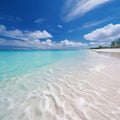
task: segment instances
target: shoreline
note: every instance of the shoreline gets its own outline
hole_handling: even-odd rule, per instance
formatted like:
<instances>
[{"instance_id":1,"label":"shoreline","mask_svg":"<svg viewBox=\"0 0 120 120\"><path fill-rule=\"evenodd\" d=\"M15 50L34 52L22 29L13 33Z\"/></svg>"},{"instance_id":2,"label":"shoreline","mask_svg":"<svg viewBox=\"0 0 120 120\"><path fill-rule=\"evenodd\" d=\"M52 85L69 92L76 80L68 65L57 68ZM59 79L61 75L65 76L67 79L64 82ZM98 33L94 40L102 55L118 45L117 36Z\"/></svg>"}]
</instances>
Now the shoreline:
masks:
<instances>
[{"instance_id":1,"label":"shoreline","mask_svg":"<svg viewBox=\"0 0 120 120\"><path fill-rule=\"evenodd\" d=\"M11 78L4 72L6 76L0 82L0 98L1 98L0 103L0 110L2 111L0 114L0 119L1 117L5 120L10 118L13 120L21 120L25 119L38 120L38 119L45 120L59 120L77 120L81 119L92 120L107 120L119 120L120 118L119 112L120 104L119 99L120 101L120 82L119 80L120 76L119 72L120 66L120 61L111 57L106 57L103 55L95 52L89 51L85 51L81 52L68 52L69 56L63 53L58 54L51 54L55 60L56 55L60 55L66 58L60 60L53 64L38 69L37 65L35 71L28 72L20 76L13 77ZM21 53L19 54L14 54L14 58L18 60L19 56L26 58L24 64L20 65L25 67L26 61L28 65L30 60L34 65L35 63L32 58L35 57L35 61L39 61L42 62L38 55L45 59L43 54L37 54L34 56L32 52L29 59ZM10 61L18 66L19 66L19 62L13 61L13 57L10 57L9 60ZM16 71L12 65L10 70ZM3 53L4 60L7 60L5 56ZM29 67L30 70L30 64Z\"/></svg>"},{"instance_id":2,"label":"shoreline","mask_svg":"<svg viewBox=\"0 0 120 120\"><path fill-rule=\"evenodd\" d=\"M102 52L115 53L120 53L120 48L113 48L109 49L93 49L94 51L98 52Z\"/></svg>"},{"instance_id":3,"label":"shoreline","mask_svg":"<svg viewBox=\"0 0 120 120\"><path fill-rule=\"evenodd\" d=\"M120 48L115 48L117 49L113 48L114 49L110 48L112 49L93 49L94 52L95 50L95 52L103 54L108 55L112 57L119 58L120 60Z\"/></svg>"}]
</instances>

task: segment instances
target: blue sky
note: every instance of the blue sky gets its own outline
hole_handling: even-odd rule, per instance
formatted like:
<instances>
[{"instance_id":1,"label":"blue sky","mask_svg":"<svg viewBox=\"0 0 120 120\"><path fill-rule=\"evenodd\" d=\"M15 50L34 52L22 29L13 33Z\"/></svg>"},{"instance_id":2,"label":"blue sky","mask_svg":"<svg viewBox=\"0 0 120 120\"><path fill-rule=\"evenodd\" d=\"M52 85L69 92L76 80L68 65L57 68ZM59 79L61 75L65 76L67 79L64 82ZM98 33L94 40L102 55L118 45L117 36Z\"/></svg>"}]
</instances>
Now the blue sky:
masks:
<instances>
[{"instance_id":1,"label":"blue sky","mask_svg":"<svg viewBox=\"0 0 120 120\"><path fill-rule=\"evenodd\" d=\"M66 49L83 48L87 48L92 46L103 45L109 45L111 41L120 37L120 9L119 4L120 6L120 0L50 0L11 0L13 1L7 0L0 0L0 49Z\"/></svg>"}]
</instances>

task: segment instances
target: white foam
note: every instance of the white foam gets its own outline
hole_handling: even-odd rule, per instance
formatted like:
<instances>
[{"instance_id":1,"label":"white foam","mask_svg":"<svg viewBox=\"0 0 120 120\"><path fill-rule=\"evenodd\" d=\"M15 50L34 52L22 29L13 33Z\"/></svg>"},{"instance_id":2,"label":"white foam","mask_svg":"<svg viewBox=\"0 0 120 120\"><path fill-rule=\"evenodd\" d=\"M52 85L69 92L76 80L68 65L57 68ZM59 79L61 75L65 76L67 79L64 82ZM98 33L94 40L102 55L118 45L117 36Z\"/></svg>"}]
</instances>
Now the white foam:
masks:
<instances>
[{"instance_id":1,"label":"white foam","mask_svg":"<svg viewBox=\"0 0 120 120\"><path fill-rule=\"evenodd\" d=\"M97 65L88 69L92 72L101 72L105 67L106 66L99 64L101 65Z\"/></svg>"}]
</instances>

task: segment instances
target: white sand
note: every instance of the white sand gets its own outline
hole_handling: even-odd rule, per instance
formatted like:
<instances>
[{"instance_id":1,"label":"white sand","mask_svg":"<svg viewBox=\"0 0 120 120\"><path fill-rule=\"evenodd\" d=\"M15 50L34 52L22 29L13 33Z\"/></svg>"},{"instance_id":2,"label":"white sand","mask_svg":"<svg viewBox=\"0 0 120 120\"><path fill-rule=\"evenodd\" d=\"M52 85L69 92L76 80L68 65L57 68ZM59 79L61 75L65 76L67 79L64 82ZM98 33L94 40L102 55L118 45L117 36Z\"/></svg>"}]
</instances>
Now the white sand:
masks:
<instances>
[{"instance_id":1,"label":"white sand","mask_svg":"<svg viewBox=\"0 0 120 120\"><path fill-rule=\"evenodd\" d=\"M120 49L118 48L114 49L94 49L95 51L100 52L109 52L120 53Z\"/></svg>"},{"instance_id":2,"label":"white sand","mask_svg":"<svg viewBox=\"0 0 120 120\"><path fill-rule=\"evenodd\" d=\"M116 49L94 49L94 51L100 53L111 56L111 57L115 57L120 59L120 49L118 48Z\"/></svg>"}]
</instances>

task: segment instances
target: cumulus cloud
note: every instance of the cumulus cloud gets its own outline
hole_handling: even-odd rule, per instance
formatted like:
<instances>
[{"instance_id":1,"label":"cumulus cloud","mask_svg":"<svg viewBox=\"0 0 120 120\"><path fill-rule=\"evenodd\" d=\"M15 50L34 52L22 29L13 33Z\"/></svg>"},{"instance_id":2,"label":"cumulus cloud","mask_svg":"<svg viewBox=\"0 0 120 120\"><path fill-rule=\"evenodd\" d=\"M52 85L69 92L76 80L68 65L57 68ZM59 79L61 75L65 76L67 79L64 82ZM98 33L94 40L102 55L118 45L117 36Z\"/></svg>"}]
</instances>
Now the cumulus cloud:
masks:
<instances>
[{"instance_id":1,"label":"cumulus cloud","mask_svg":"<svg viewBox=\"0 0 120 120\"><path fill-rule=\"evenodd\" d=\"M87 44L80 42L75 42L71 40L65 39L66 40L62 40L59 42L55 42L48 38L52 38L52 35L45 30L41 32L42 31L33 31L35 32L27 31L22 31L17 29L15 30L7 30L5 26L4 25L0 25L0 36L8 37L5 39L6 38L1 38L0 41L0 46L10 46L14 48L15 46L21 48L38 49L44 50L49 49L73 49L87 47ZM42 39L43 37L44 39L44 40Z\"/></svg>"},{"instance_id":2,"label":"cumulus cloud","mask_svg":"<svg viewBox=\"0 0 120 120\"><path fill-rule=\"evenodd\" d=\"M15 46L23 48L24 46L24 48L27 47L31 49L35 49L46 50L51 49L49 50L56 49L72 49L83 48L87 47L87 44L85 43L79 42L75 42L65 39L67 40L63 40L59 42L53 42L52 40L48 39L44 41L37 40L37 39L33 41L28 41L12 40L13 39L8 40L4 39L0 39L0 45L5 46L12 46L16 47Z\"/></svg>"},{"instance_id":3,"label":"cumulus cloud","mask_svg":"<svg viewBox=\"0 0 120 120\"><path fill-rule=\"evenodd\" d=\"M43 31L42 32L40 31L29 32L28 35L27 33L28 37L35 39L47 38L51 38L53 36L45 30Z\"/></svg>"},{"instance_id":4,"label":"cumulus cloud","mask_svg":"<svg viewBox=\"0 0 120 120\"><path fill-rule=\"evenodd\" d=\"M43 45L52 47L53 45L54 47L54 42L53 44L52 40L48 39L45 41L41 42Z\"/></svg>"},{"instance_id":5,"label":"cumulus cloud","mask_svg":"<svg viewBox=\"0 0 120 120\"><path fill-rule=\"evenodd\" d=\"M53 36L45 30L43 31L38 30L34 31L22 31L18 29L12 30L8 30L7 31L6 26L2 25L0 25L0 35L12 38L17 39L24 40L37 39L48 38L52 38Z\"/></svg>"},{"instance_id":6,"label":"cumulus cloud","mask_svg":"<svg viewBox=\"0 0 120 120\"><path fill-rule=\"evenodd\" d=\"M87 44L80 42L74 42L67 39L63 40L59 43L63 46L72 47L86 47L87 45Z\"/></svg>"},{"instance_id":7,"label":"cumulus cloud","mask_svg":"<svg viewBox=\"0 0 120 120\"><path fill-rule=\"evenodd\" d=\"M88 45L90 47L95 47L100 45L104 46L108 46L110 43L110 41L97 41L93 42L89 42Z\"/></svg>"},{"instance_id":8,"label":"cumulus cloud","mask_svg":"<svg viewBox=\"0 0 120 120\"><path fill-rule=\"evenodd\" d=\"M88 40L97 41L95 40L101 41L105 40L109 40L109 41L120 37L120 24L109 24L107 25L102 28L97 29L93 31L92 32L85 35L84 36L85 39Z\"/></svg>"},{"instance_id":9,"label":"cumulus cloud","mask_svg":"<svg viewBox=\"0 0 120 120\"><path fill-rule=\"evenodd\" d=\"M63 17L65 21L70 21L78 17L83 15L92 10L106 3L112 1L110 0L73 0L75 1L71 0L67 0L67 2L66 2L64 7L63 10L64 10L63 13Z\"/></svg>"}]
</instances>

